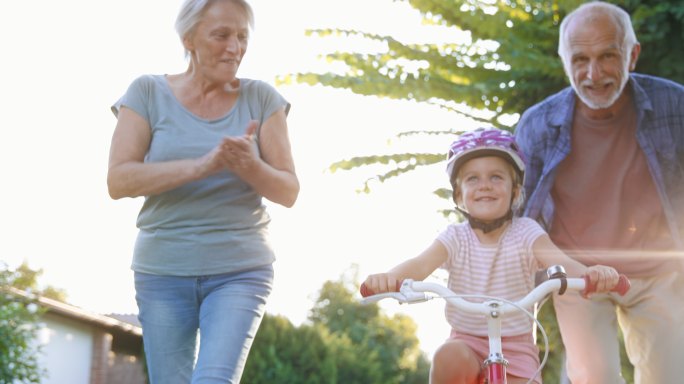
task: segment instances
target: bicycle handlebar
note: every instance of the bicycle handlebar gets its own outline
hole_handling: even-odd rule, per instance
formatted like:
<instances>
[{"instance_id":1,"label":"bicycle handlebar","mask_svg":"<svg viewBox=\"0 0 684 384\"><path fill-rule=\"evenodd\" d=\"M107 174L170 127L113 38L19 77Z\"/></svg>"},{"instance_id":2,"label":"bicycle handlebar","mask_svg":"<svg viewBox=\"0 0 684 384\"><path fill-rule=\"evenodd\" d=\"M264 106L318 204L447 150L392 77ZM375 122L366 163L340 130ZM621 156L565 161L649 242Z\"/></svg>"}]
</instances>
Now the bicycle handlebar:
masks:
<instances>
[{"instance_id":1,"label":"bicycle handlebar","mask_svg":"<svg viewBox=\"0 0 684 384\"><path fill-rule=\"evenodd\" d=\"M362 303L372 303L387 298L392 298L401 303L416 303L426 301L434 297L426 295L426 291L434 293L465 311L473 313L487 313L492 309L479 303L468 301L460 297L443 285L429 282L415 281L411 279L407 279L397 284L397 291L378 294L374 294L365 284L361 285L360 292L363 297ZM503 303L500 311L505 312L516 307L530 308L533 304L542 300L549 294L560 289L562 284L562 279L553 278L545 281L537 286L523 298L512 304ZM596 284L589 284L588 275L581 278L566 278L567 289L579 291L585 296L596 291ZM631 284L625 275L620 275L618 284L611 291L623 296L629 289Z\"/></svg>"},{"instance_id":2,"label":"bicycle handlebar","mask_svg":"<svg viewBox=\"0 0 684 384\"><path fill-rule=\"evenodd\" d=\"M567 278L563 266L552 266L547 271L548 279L537 286L524 297L517 302L513 302L502 298L480 295L458 295L442 284L407 279L397 284L396 292L391 292L375 294L363 283L360 288L361 294L364 298L360 301L365 304L376 302L385 298L393 298L400 303L414 303L421 302L436 298L442 298L462 312L486 316L490 355L484 362L490 368L488 378L505 378L505 368L501 368L507 362L503 358L501 327L503 318L510 313L518 311L525 313L536 322L542 335L545 347L544 357L533 377L541 371L548 357L548 339L542 325L529 310L536 303L542 302L548 295L555 291L561 294L566 290L581 291L583 296L596 291L596 285L590 283L588 275L581 278ZM611 290L621 295L626 294L630 287L630 282L626 276L620 274L618 284ZM485 299L483 302L471 302L465 298ZM435 295L427 295L428 291Z\"/></svg>"}]
</instances>

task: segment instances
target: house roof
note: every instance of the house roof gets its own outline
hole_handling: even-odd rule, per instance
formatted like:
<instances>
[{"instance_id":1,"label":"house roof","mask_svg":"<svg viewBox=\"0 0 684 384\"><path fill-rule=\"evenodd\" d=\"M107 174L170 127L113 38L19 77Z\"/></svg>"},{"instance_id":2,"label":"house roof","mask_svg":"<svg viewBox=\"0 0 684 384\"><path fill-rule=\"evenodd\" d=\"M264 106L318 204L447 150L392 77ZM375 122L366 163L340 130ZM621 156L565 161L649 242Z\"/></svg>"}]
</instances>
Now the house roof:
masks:
<instances>
[{"instance_id":1,"label":"house roof","mask_svg":"<svg viewBox=\"0 0 684 384\"><path fill-rule=\"evenodd\" d=\"M11 294L33 300L46 309L50 313L70 318L74 320L83 322L113 331L122 332L133 336L142 337L142 329L139 325L130 323L121 319L110 316L94 313L75 306L45 297L36 296L13 287L5 287Z\"/></svg>"},{"instance_id":2,"label":"house roof","mask_svg":"<svg viewBox=\"0 0 684 384\"><path fill-rule=\"evenodd\" d=\"M134 325L141 328L141 324L138 318L138 314L128 314L108 313L110 314L106 314L106 316L122 321L126 323Z\"/></svg>"}]
</instances>

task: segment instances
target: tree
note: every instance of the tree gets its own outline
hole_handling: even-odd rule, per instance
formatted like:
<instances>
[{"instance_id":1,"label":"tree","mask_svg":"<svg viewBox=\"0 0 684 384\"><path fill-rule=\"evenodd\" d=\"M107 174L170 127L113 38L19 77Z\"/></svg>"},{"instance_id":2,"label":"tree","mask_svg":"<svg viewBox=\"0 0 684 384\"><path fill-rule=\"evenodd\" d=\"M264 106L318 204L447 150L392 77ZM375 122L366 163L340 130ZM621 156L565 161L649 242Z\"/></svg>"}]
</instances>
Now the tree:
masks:
<instances>
[{"instance_id":1,"label":"tree","mask_svg":"<svg viewBox=\"0 0 684 384\"><path fill-rule=\"evenodd\" d=\"M392 317L382 315L377 305L362 306L354 296L356 289L346 286L344 281L327 281L320 291L319 296L309 318L314 324L323 326L335 335L345 334L356 347L357 352L367 356L363 359L376 362L375 366L381 373L382 383L408 383L407 372L412 372L424 367L420 364L424 357L419 348L419 341L415 335L416 325L411 319L404 315L398 314ZM341 382L371 382L362 380L364 376L350 377ZM423 376L419 382L424 382L427 376ZM367 374L375 373L370 370Z\"/></svg>"},{"instance_id":2,"label":"tree","mask_svg":"<svg viewBox=\"0 0 684 384\"><path fill-rule=\"evenodd\" d=\"M24 261L12 274L13 278L12 285L15 288L23 291L32 292L40 296L63 302L66 302L67 296L64 290L50 285L40 288L38 282L38 278L42 275L43 271L42 269L34 270L30 268L28 264Z\"/></svg>"},{"instance_id":3,"label":"tree","mask_svg":"<svg viewBox=\"0 0 684 384\"><path fill-rule=\"evenodd\" d=\"M345 66L346 72L300 73L280 76L279 84L302 83L348 89L358 94L413 101L437 106L469 119L511 130L521 113L535 103L567 86L561 63L557 55L558 28L563 16L584 1L578 0L516 0L397 0L408 3L422 14L423 27L417 18L415 28L439 27L454 31L465 31L467 37L463 41L445 42L404 43L390 36L374 34L356 30L322 29L306 31L310 35L324 38L330 36L346 36L368 40L384 48L372 53L334 52L325 55L326 60ZM622 6L633 16L633 23L643 47L637 71L663 76L684 84L683 50L671 48L684 46L684 4L680 1L642 0L612 1ZM401 153L383 156L358 156L332 164L330 170L347 170L371 164L389 164L389 169L375 177L381 181L442 161L445 153ZM452 134L455 130L434 132L424 130L403 132L402 136L421 134ZM447 191L435 191L441 196L451 196Z\"/></svg>"},{"instance_id":4,"label":"tree","mask_svg":"<svg viewBox=\"0 0 684 384\"><path fill-rule=\"evenodd\" d=\"M38 365L38 356L41 347L35 343L36 337L39 330L39 321L44 311L37 303L38 297L47 297L61 301L66 301L66 293L62 290L49 285L42 288L38 286L38 279L43 270L32 270L25 261L14 270L10 270L7 265L0 265L0 384L39 383L46 372ZM22 295L15 294L15 290L22 291Z\"/></svg>"},{"instance_id":5,"label":"tree","mask_svg":"<svg viewBox=\"0 0 684 384\"><path fill-rule=\"evenodd\" d=\"M0 383L4 384L27 383L39 383L44 373L38 364L37 353L40 349L35 343L36 336L39 329L38 324L42 312L34 299L26 299L13 293L10 288L20 289L29 293L38 291L31 291L30 288L35 288L35 279L41 272L31 270L26 264L22 264L16 271L12 271L4 264L0 270Z\"/></svg>"},{"instance_id":6,"label":"tree","mask_svg":"<svg viewBox=\"0 0 684 384\"><path fill-rule=\"evenodd\" d=\"M335 363L335 357L331 352L326 331L306 324L296 328L287 318L279 316L273 316L266 314L254 342L243 376L242 381L249 383L300 383L305 384L328 383L336 383L328 378L337 378L337 371Z\"/></svg>"},{"instance_id":7,"label":"tree","mask_svg":"<svg viewBox=\"0 0 684 384\"><path fill-rule=\"evenodd\" d=\"M338 384L344 383L357 384L423 384L428 377L429 363L419 349L415 334L416 326L410 318L403 316L390 317L383 315L377 305L362 305L353 297L356 290L354 283L341 281L335 282L325 282L309 318L309 323L296 327L283 317L266 315L258 332L243 374L243 382L255 383Z\"/></svg>"}]
</instances>

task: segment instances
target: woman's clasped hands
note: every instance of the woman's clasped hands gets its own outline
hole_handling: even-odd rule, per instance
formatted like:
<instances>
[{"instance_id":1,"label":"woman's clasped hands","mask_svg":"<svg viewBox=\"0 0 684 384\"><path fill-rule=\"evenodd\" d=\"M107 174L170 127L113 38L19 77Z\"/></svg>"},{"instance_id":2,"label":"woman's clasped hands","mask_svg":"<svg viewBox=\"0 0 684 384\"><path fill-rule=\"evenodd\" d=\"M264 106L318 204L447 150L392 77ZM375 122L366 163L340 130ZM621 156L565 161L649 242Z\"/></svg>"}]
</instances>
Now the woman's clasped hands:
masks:
<instances>
[{"instance_id":1,"label":"woman's clasped hands","mask_svg":"<svg viewBox=\"0 0 684 384\"><path fill-rule=\"evenodd\" d=\"M221 141L213 150L205 155L201 160L201 169L208 174L226 170L239 174L249 169L258 161L259 157L254 141L259 122L255 120L250 121L244 134L240 136L226 136Z\"/></svg>"}]
</instances>

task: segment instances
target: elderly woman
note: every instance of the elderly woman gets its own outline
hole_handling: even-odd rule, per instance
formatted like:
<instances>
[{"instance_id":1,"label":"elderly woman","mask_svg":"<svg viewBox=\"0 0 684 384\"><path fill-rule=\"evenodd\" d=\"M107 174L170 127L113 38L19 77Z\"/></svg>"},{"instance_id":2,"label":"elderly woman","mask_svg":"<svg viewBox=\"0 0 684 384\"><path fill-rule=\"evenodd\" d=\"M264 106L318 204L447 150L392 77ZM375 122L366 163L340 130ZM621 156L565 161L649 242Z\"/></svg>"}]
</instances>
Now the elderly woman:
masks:
<instances>
[{"instance_id":1,"label":"elderly woman","mask_svg":"<svg viewBox=\"0 0 684 384\"><path fill-rule=\"evenodd\" d=\"M238 383L252 343L264 313L266 301L272 289L274 252L269 245L267 227L270 220L261 198L291 208L300 192L291 151L286 120L289 104L272 86L260 81L236 77L246 51L253 22L253 11L245 0L185 0L178 15L176 27L189 61L186 72L172 75L147 75L137 78L112 108L118 120L112 139L107 182L111 198L146 197L136 222L139 229L134 251L132 266L150 380L152 384L195 383ZM200 334L199 349L196 353L198 329Z\"/></svg>"}]
</instances>

